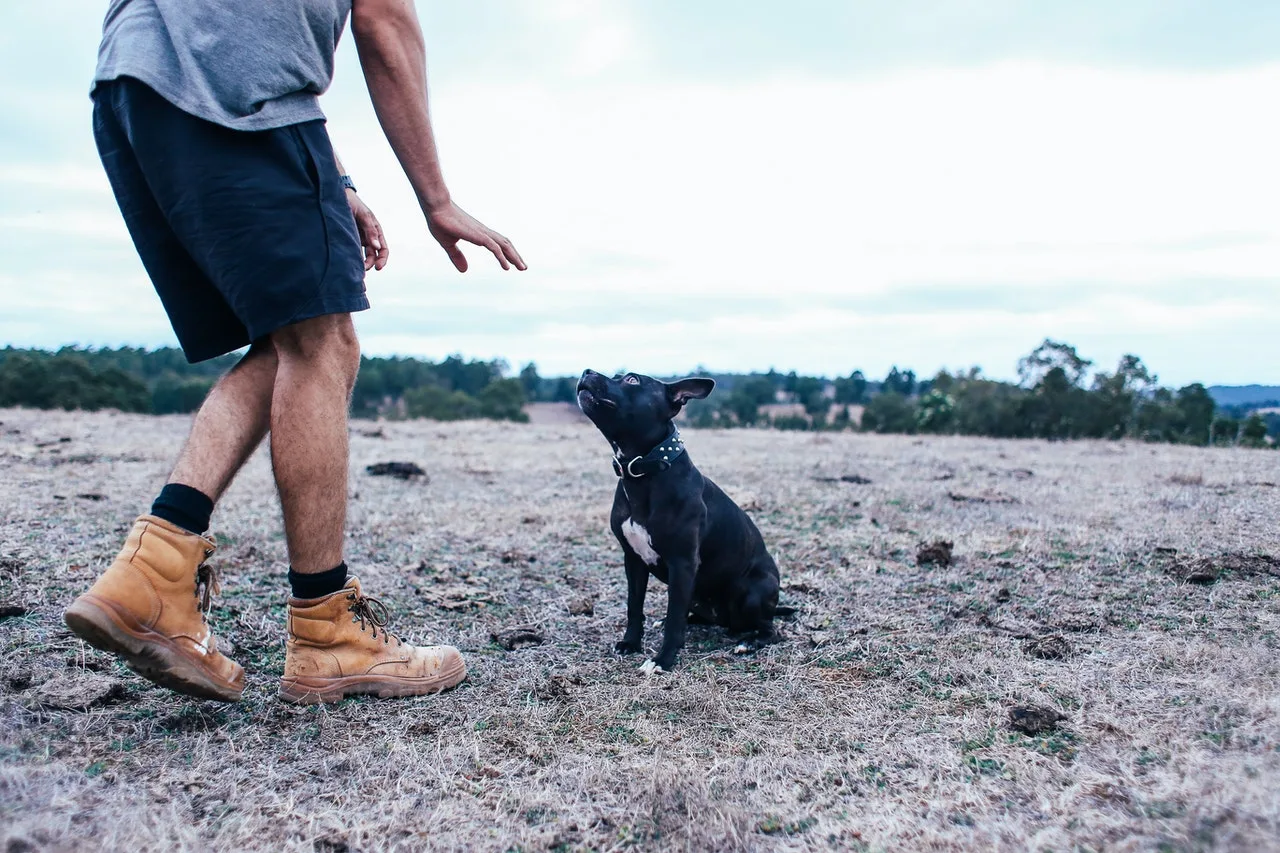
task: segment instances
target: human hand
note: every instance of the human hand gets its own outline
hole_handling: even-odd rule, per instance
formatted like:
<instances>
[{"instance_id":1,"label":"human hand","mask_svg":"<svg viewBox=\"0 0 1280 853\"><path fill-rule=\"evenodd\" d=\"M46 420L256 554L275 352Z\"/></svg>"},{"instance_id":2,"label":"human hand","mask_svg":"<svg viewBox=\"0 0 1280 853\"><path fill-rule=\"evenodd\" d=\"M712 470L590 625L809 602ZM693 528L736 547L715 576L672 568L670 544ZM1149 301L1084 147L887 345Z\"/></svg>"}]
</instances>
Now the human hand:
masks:
<instances>
[{"instance_id":1,"label":"human hand","mask_svg":"<svg viewBox=\"0 0 1280 853\"><path fill-rule=\"evenodd\" d=\"M445 250L456 268L461 272L468 270L468 261L458 246L459 241L465 241L486 248L493 253L504 270L510 269L512 265L523 272L527 267L509 239L484 225L450 201L438 208L426 211L426 217L430 233Z\"/></svg>"},{"instance_id":2,"label":"human hand","mask_svg":"<svg viewBox=\"0 0 1280 853\"><path fill-rule=\"evenodd\" d=\"M382 270L389 260L389 248L378 219L353 189L348 188L345 192L356 223L364 253L364 267L367 272L371 269Z\"/></svg>"}]
</instances>

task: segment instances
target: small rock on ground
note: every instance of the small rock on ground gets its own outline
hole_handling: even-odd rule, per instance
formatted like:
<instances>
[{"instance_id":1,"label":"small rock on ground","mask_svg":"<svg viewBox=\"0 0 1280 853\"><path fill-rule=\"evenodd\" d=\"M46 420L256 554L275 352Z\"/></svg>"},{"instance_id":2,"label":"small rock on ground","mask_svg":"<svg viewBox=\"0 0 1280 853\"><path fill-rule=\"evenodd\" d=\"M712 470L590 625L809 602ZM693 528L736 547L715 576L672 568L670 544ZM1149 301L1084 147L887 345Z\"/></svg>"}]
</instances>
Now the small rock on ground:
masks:
<instances>
[{"instance_id":1,"label":"small rock on ground","mask_svg":"<svg viewBox=\"0 0 1280 853\"><path fill-rule=\"evenodd\" d=\"M106 675L89 672L67 672L56 675L39 685L33 692L33 701L42 707L67 710L83 710L117 701L125 696L124 684Z\"/></svg>"}]
</instances>

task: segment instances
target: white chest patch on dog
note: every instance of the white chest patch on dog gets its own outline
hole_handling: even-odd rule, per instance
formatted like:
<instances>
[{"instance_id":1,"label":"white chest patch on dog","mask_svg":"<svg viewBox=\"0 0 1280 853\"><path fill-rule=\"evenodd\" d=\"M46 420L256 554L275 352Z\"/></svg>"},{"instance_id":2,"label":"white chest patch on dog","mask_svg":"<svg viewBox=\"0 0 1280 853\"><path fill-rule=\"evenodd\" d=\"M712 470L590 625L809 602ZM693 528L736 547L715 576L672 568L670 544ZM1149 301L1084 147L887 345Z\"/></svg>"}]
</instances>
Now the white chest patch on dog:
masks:
<instances>
[{"instance_id":1,"label":"white chest patch on dog","mask_svg":"<svg viewBox=\"0 0 1280 853\"><path fill-rule=\"evenodd\" d=\"M629 518L622 523L621 528L623 534L633 550L645 564L652 566L658 564L659 557L653 547L649 533L646 529Z\"/></svg>"}]
</instances>

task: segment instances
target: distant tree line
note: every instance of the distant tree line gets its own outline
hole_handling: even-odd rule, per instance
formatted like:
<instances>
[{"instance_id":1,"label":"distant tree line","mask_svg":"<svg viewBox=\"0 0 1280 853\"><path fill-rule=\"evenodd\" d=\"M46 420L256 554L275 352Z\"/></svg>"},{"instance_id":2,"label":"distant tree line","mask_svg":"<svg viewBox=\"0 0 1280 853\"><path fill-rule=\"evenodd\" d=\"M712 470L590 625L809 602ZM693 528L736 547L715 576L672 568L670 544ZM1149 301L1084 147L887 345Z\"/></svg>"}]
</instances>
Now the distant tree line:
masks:
<instances>
[{"instance_id":1,"label":"distant tree line","mask_svg":"<svg viewBox=\"0 0 1280 853\"><path fill-rule=\"evenodd\" d=\"M1280 435L1280 414L1255 412L1280 404L1218 407L1203 384L1165 389L1137 356L1125 355L1112 372L1098 371L1069 344L1047 340L1018 362L1017 383L987 379L978 368L919 380L914 372L893 367L881 382L869 380L860 369L834 380L791 373L713 374L719 383L716 395L689 404L686 422L695 427L766 427L811 430L860 430L881 433L977 435L1018 438L1124 438L1201 445L1274 446ZM0 351L0 406L97 410L105 408L161 414L194 412L218 377L238 361L232 354L191 366L175 348L63 348L54 352L8 347ZM541 377L532 362L512 377L505 361L466 360L456 355L435 362L413 358L363 358L352 400L353 417L528 420L523 407L529 402L575 402L576 377Z\"/></svg>"},{"instance_id":2,"label":"distant tree line","mask_svg":"<svg viewBox=\"0 0 1280 853\"><path fill-rule=\"evenodd\" d=\"M1016 438L1133 438L1146 441L1206 445L1274 446L1280 435L1280 415L1254 413L1268 404L1218 408L1205 386L1197 383L1174 389L1163 387L1137 356L1125 355L1113 372L1098 371L1069 344L1047 340L1018 363L1018 383L985 378L978 368L952 374L944 371L927 380L918 380L914 372L894 367L882 382L870 382L860 370L832 381L775 372L742 376L718 376L721 394L688 405L689 422L698 427L769 426L784 429L833 430L858 429L875 433L975 435ZM770 415L772 409L786 409L792 410Z\"/></svg>"},{"instance_id":3,"label":"distant tree line","mask_svg":"<svg viewBox=\"0 0 1280 853\"><path fill-rule=\"evenodd\" d=\"M218 378L238 362L239 356L229 355L191 365L177 348L150 350L129 347L93 349L66 347L54 352L8 347L0 351L0 406L95 410L111 408L127 412L163 414L195 412ZM525 421L524 403L556 390L555 384L539 379L532 365L518 378L504 378L505 363L449 357L438 363L410 358L363 358L352 401L353 416L423 417L444 420L479 418ZM574 399L574 388L570 385L569 398Z\"/></svg>"}]
</instances>

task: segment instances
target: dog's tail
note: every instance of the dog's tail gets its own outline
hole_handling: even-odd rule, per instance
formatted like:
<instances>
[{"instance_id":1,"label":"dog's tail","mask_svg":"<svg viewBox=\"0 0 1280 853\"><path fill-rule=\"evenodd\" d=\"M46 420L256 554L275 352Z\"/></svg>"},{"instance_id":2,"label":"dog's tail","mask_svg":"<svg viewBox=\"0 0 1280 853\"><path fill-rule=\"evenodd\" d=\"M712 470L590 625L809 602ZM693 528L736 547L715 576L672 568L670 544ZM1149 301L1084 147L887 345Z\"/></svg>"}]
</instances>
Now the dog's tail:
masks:
<instances>
[{"instance_id":1,"label":"dog's tail","mask_svg":"<svg viewBox=\"0 0 1280 853\"><path fill-rule=\"evenodd\" d=\"M775 610L775 616L780 617L788 617L795 616L798 612L798 608L792 605L778 604Z\"/></svg>"}]
</instances>

